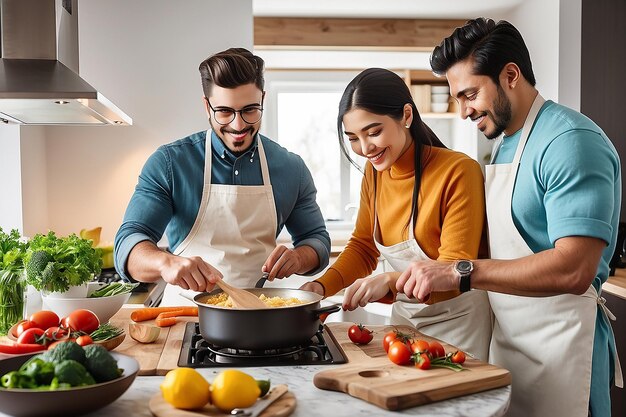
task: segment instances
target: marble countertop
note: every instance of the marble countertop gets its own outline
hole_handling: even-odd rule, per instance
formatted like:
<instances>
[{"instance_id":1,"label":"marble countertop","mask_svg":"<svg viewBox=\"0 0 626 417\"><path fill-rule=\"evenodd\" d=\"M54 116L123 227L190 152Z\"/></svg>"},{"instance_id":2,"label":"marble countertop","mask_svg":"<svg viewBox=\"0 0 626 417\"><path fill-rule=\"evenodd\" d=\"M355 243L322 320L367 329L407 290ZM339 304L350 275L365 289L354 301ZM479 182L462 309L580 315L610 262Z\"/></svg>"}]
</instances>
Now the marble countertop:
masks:
<instances>
[{"instance_id":1,"label":"marble countertop","mask_svg":"<svg viewBox=\"0 0 626 417\"><path fill-rule=\"evenodd\" d=\"M295 394L297 401L296 409L291 415L295 417L308 417L312 415L345 416L361 416L366 417L407 415L414 416L451 417L455 416L474 417L503 416L508 408L511 390L509 386L399 411L388 411L343 393L321 390L315 387L312 382L314 374L329 367L327 366L280 366L276 367L241 368L246 372L258 379L271 379L272 384L287 384L290 391ZM159 385L164 377L160 376L145 376L136 378L129 390L113 403L97 411L84 415L89 417L130 416L152 416L148 406L149 399L159 391ZM198 369L207 380L212 381L222 368Z\"/></svg>"}]
</instances>

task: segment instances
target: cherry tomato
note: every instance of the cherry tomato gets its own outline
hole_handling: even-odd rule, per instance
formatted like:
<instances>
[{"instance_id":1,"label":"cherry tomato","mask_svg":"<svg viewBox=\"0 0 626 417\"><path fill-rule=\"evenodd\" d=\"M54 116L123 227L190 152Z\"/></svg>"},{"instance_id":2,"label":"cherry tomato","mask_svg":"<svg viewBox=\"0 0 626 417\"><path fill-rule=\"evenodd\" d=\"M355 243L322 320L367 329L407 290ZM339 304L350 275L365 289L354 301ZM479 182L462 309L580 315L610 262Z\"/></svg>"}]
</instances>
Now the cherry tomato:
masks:
<instances>
[{"instance_id":1,"label":"cherry tomato","mask_svg":"<svg viewBox=\"0 0 626 417\"><path fill-rule=\"evenodd\" d=\"M93 342L92 338L88 335L82 335L77 338L76 339L76 343L81 346L86 346L92 344Z\"/></svg>"},{"instance_id":2,"label":"cherry tomato","mask_svg":"<svg viewBox=\"0 0 626 417\"><path fill-rule=\"evenodd\" d=\"M411 352L409 348L405 342L397 340L390 345L388 352L388 356L391 361L398 365L404 365L410 362Z\"/></svg>"},{"instance_id":3,"label":"cherry tomato","mask_svg":"<svg viewBox=\"0 0 626 417\"><path fill-rule=\"evenodd\" d=\"M429 347L430 347L428 342L424 340L416 340L411 343L411 349L412 353L424 353L429 351Z\"/></svg>"},{"instance_id":4,"label":"cherry tomato","mask_svg":"<svg viewBox=\"0 0 626 417\"><path fill-rule=\"evenodd\" d=\"M27 329L37 327L34 323L28 320L23 320L25 321L20 322L17 327L15 336L18 337Z\"/></svg>"},{"instance_id":5,"label":"cherry tomato","mask_svg":"<svg viewBox=\"0 0 626 417\"><path fill-rule=\"evenodd\" d=\"M444 357L445 355L445 350L443 346L437 341L433 341L429 343L429 348L428 350L432 357L433 358Z\"/></svg>"},{"instance_id":6,"label":"cherry tomato","mask_svg":"<svg viewBox=\"0 0 626 417\"><path fill-rule=\"evenodd\" d=\"M367 344L373 339L373 335L371 331L363 326L362 324L357 325L355 324L350 327L348 331L349 338L353 343L360 344Z\"/></svg>"},{"instance_id":7,"label":"cherry tomato","mask_svg":"<svg viewBox=\"0 0 626 417\"><path fill-rule=\"evenodd\" d=\"M466 358L466 356L464 352L462 351L457 351L451 355L451 361L454 363L461 364L465 362Z\"/></svg>"},{"instance_id":8,"label":"cherry tomato","mask_svg":"<svg viewBox=\"0 0 626 417\"><path fill-rule=\"evenodd\" d=\"M84 309L80 309L74 311L68 315L67 320L68 327L73 331L78 331L83 332L89 334L98 328L100 324L97 316L92 311Z\"/></svg>"},{"instance_id":9,"label":"cherry tomato","mask_svg":"<svg viewBox=\"0 0 626 417\"><path fill-rule=\"evenodd\" d=\"M52 326L54 327L50 327L44 331L45 336L50 340L48 341L56 341L64 339L68 336L68 330L64 328L56 326Z\"/></svg>"},{"instance_id":10,"label":"cherry tomato","mask_svg":"<svg viewBox=\"0 0 626 417\"><path fill-rule=\"evenodd\" d=\"M17 344L40 344L41 337L44 333L44 330L37 328L29 328L19 335L17 339Z\"/></svg>"},{"instance_id":11,"label":"cherry tomato","mask_svg":"<svg viewBox=\"0 0 626 417\"><path fill-rule=\"evenodd\" d=\"M397 340L397 332L393 331L388 333L384 336L383 342L383 346L386 352L388 352L389 348L389 347L393 342Z\"/></svg>"},{"instance_id":12,"label":"cherry tomato","mask_svg":"<svg viewBox=\"0 0 626 417\"><path fill-rule=\"evenodd\" d=\"M57 314L51 311L42 310L32 314L29 319L31 322L35 323L35 327L45 330L51 327L59 325L59 318Z\"/></svg>"},{"instance_id":13,"label":"cherry tomato","mask_svg":"<svg viewBox=\"0 0 626 417\"><path fill-rule=\"evenodd\" d=\"M425 370L430 369L431 365L431 362L429 357L426 353L422 353L416 357L415 363L415 367L419 369Z\"/></svg>"}]
</instances>

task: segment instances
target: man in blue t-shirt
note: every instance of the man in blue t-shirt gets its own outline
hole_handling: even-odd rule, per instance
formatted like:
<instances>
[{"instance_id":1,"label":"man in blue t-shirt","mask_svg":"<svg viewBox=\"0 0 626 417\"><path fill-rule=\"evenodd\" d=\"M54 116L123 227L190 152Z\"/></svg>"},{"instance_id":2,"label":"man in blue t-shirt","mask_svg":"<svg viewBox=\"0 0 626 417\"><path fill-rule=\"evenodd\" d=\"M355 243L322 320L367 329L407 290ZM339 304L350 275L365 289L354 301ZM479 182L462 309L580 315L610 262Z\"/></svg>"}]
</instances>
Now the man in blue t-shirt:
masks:
<instances>
[{"instance_id":1,"label":"man in blue t-shirt","mask_svg":"<svg viewBox=\"0 0 626 417\"><path fill-rule=\"evenodd\" d=\"M602 130L584 115L541 97L536 88L529 52L519 31L508 22L478 18L457 29L432 51L431 64L434 73L447 76L452 96L458 101L462 118L470 118L489 139L499 138L490 164L486 168L487 219L491 260L459 260L454 263L416 262L397 280L397 290L422 300L432 291L481 289L489 291L489 300L495 317L489 361L509 369L512 375L512 399L508 416L610 416L610 386L614 376L618 386L622 385L613 336L603 299L599 295L609 272L609 262L615 249L621 201L621 170L617 152Z\"/></svg>"},{"instance_id":2,"label":"man in blue t-shirt","mask_svg":"<svg viewBox=\"0 0 626 417\"><path fill-rule=\"evenodd\" d=\"M238 287L253 287L264 271L270 280L287 277L293 274L315 274L327 266L329 257L330 241L320 209L316 202L316 189L309 171L300 157L288 151L259 133L263 110L264 88L264 61L244 48L233 48L212 55L200 64L204 105L211 129L194 134L160 147L146 162L115 240L115 262L117 271L124 277L129 276L139 281L152 282L161 278L167 282L162 305L194 304L178 295L181 290L210 291L217 280L222 278ZM276 244L276 236L286 226L292 236L293 248ZM156 246L165 231L168 238L169 250L162 250Z\"/></svg>"}]
</instances>

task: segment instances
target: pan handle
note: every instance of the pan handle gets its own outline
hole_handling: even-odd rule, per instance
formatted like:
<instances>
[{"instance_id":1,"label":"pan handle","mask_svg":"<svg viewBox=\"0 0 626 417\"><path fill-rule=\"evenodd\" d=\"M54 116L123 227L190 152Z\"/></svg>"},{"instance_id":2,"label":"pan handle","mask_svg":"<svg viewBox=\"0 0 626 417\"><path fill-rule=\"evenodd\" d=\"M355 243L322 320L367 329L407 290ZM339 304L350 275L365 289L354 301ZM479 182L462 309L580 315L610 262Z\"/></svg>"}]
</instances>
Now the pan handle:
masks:
<instances>
[{"instance_id":1,"label":"pan handle","mask_svg":"<svg viewBox=\"0 0 626 417\"><path fill-rule=\"evenodd\" d=\"M311 310L311 312L315 317L320 319L323 322L329 314L336 312L340 310L339 306L335 304L336 305L332 305Z\"/></svg>"}]
</instances>

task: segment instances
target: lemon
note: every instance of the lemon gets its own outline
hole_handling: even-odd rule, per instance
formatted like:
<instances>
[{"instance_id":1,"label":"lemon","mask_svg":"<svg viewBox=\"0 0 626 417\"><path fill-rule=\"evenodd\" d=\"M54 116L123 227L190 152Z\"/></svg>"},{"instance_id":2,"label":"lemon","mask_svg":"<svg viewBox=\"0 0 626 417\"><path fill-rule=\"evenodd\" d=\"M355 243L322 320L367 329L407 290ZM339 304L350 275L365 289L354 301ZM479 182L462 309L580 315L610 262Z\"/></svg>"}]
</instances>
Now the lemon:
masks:
<instances>
[{"instance_id":1,"label":"lemon","mask_svg":"<svg viewBox=\"0 0 626 417\"><path fill-rule=\"evenodd\" d=\"M211 399L211 394L210 385L204 377L194 369L190 368L178 368L167 372L164 380L160 386L164 399L174 407L180 409L199 409L206 405Z\"/></svg>"},{"instance_id":2,"label":"lemon","mask_svg":"<svg viewBox=\"0 0 626 417\"><path fill-rule=\"evenodd\" d=\"M225 370L218 374L214 380L212 386L212 400L214 405L221 410L228 412L235 408L244 408L249 407L254 404L259 397L261 392L256 380L251 376L241 371L235 370Z\"/></svg>"}]
</instances>

